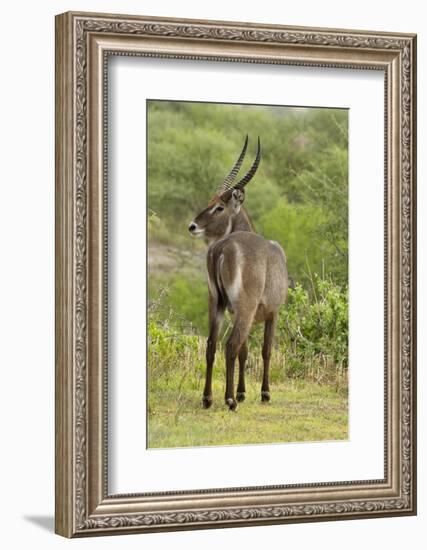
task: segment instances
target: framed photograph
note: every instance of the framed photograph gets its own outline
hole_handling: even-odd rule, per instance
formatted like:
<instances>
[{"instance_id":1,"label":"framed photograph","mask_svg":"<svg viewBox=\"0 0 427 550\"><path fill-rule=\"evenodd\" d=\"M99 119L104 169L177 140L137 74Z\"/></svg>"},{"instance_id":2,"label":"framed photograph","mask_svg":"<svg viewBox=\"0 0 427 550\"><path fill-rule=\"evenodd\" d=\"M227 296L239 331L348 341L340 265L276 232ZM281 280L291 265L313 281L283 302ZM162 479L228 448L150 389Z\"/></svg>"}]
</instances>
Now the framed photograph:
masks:
<instances>
[{"instance_id":1,"label":"framed photograph","mask_svg":"<svg viewBox=\"0 0 427 550\"><path fill-rule=\"evenodd\" d=\"M416 514L416 191L416 36L409 34L325 29L69 12L56 17L56 533L69 537L407 515Z\"/></svg>"}]
</instances>

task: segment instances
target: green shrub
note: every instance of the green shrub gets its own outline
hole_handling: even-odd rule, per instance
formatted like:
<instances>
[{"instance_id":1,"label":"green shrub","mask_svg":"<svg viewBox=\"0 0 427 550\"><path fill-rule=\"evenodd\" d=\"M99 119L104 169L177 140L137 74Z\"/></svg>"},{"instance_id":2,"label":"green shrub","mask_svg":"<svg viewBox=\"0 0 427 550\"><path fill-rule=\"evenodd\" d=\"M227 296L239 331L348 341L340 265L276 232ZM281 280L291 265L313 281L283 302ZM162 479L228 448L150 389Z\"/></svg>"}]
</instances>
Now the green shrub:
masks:
<instances>
[{"instance_id":1,"label":"green shrub","mask_svg":"<svg viewBox=\"0 0 427 550\"><path fill-rule=\"evenodd\" d=\"M312 277L312 288L310 293L297 283L294 289L289 289L289 295L287 305L281 309L278 327L278 331L281 337L280 344L286 357L287 370L289 377L304 377L309 370L315 370L326 375L326 370L335 369L341 370L348 368L348 288L342 289L330 280L321 278L315 273Z\"/></svg>"},{"instance_id":2,"label":"green shrub","mask_svg":"<svg viewBox=\"0 0 427 550\"><path fill-rule=\"evenodd\" d=\"M321 208L308 204L291 204L284 200L280 200L272 210L263 215L259 222L259 232L266 238L278 241L286 252L289 275L295 280L309 284L310 279L307 266L308 258L313 271L320 272L336 252L328 242L317 238L319 227L325 222L325 215Z\"/></svg>"},{"instance_id":3,"label":"green shrub","mask_svg":"<svg viewBox=\"0 0 427 550\"><path fill-rule=\"evenodd\" d=\"M207 336L207 327L208 323L207 314L208 293L206 280L192 276L174 275L175 276L164 277L150 282L149 287L150 303L155 305L155 317L162 325L171 326L172 323L177 333L196 333Z\"/></svg>"}]
</instances>

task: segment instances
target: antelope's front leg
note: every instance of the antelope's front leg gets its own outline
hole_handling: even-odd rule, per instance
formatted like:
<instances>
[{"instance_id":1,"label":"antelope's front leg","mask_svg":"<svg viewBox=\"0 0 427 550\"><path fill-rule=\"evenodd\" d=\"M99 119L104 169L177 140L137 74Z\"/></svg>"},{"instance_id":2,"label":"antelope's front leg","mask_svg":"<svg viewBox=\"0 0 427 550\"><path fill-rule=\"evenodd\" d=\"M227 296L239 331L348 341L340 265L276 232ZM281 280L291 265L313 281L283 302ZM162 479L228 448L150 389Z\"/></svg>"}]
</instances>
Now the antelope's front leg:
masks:
<instances>
[{"instance_id":1,"label":"antelope's front leg","mask_svg":"<svg viewBox=\"0 0 427 550\"><path fill-rule=\"evenodd\" d=\"M233 345L234 343L229 340L226 346L226 381L225 402L229 409L233 411L237 409L237 403L234 397L234 372L235 362L237 354L237 346Z\"/></svg>"},{"instance_id":2,"label":"antelope's front leg","mask_svg":"<svg viewBox=\"0 0 427 550\"><path fill-rule=\"evenodd\" d=\"M247 342L244 342L241 347L238 355L239 365L239 374L238 385L237 389L236 398L238 402L243 402L245 399L245 366L247 359L248 353L248 349Z\"/></svg>"},{"instance_id":3,"label":"antelope's front leg","mask_svg":"<svg viewBox=\"0 0 427 550\"><path fill-rule=\"evenodd\" d=\"M209 303L209 333L206 350L206 378L202 401L203 406L205 409L210 408L213 402L212 389L212 379L213 367L215 356L218 336L223 316L223 311L220 311L210 296Z\"/></svg>"},{"instance_id":4,"label":"antelope's front leg","mask_svg":"<svg viewBox=\"0 0 427 550\"><path fill-rule=\"evenodd\" d=\"M216 348L216 339L214 335L210 332L207 343L206 352L206 378L202 401L204 409L210 408L213 402L212 389L212 381L213 365L215 356Z\"/></svg>"},{"instance_id":5,"label":"antelope's front leg","mask_svg":"<svg viewBox=\"0 0 427 550\"><path fill-rule=\"evenodd\" d=\"M262 350L262 354L264 366L263 373L263 380L261 390L261 398L262 402L270 402L269 374L271 351L274 334L277 322L277 314L273 318L265 322L264 335L264 342Z\"/></svg>"}]
</instances>

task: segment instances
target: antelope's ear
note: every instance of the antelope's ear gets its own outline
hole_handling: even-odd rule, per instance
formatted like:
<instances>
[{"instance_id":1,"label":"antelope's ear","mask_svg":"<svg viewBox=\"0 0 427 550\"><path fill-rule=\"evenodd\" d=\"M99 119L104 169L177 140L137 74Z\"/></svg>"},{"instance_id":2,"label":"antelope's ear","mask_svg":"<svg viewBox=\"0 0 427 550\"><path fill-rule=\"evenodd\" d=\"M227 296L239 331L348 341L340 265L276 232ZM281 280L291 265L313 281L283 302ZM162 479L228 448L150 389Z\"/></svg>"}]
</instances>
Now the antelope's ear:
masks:
<instances>
[{"instance_id":1,"label":"antelope's ear","mask_svg":"<svg viewBox=\"0 0 427 550\"><path fill-rule=\"evenodd\" d=\"M241 205L243 204L245 198L245 194L243 190L238 189L234 189L232 192L231 201L233 209L236 214L239 213Z\"/></svg>"}]
</instances>

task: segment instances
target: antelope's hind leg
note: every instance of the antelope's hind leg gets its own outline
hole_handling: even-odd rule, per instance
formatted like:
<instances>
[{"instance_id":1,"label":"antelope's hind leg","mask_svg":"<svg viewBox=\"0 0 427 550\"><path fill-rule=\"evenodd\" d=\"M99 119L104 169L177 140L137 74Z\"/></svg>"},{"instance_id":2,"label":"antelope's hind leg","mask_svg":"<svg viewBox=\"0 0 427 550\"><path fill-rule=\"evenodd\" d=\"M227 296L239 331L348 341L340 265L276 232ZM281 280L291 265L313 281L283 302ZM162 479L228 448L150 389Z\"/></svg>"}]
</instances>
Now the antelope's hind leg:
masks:
<instances>
[{"instance_id":1,"label":"antelope's hind leg","mask_svg":"<svg viewBox=\"0 0 427 550\"><path fill-rule=\"evenodd\" d=\"M205 409L210 408L213 402L212 387L212 375L218 337L224 314L224 310L215 302L214 298L210 296L209 299L209 333L206 350L206 378L202 401L203 406Z\"/></svg>"},{"instance_id":2,"label":"antelope's hind leg","mask_svg":"<svg viewBox=\"0 0 427 550\"><path fill-rule=\"evenodd\" d=\"M252 322L253 314L245 318L241 317L237 317L232 331L226 343L226 383L225 402L229 409L233 411L237 409L237 402L234 396L234 373L235 361L242 347L246 342Z\"/></svg>"},{"instance_id":3,"label":"antelope's hind leg","mask_svg":"<svg viewBox=\"0 0 427 550\"><path fill-rule=\"evenodd\" d=\"M237 389L236 398L238 402L243 402L245 399L245 367L248 355L248 351L247 340L242 345L238 354L239 366L239 374L238 385Z\"/></svg>"}]
</instances>

